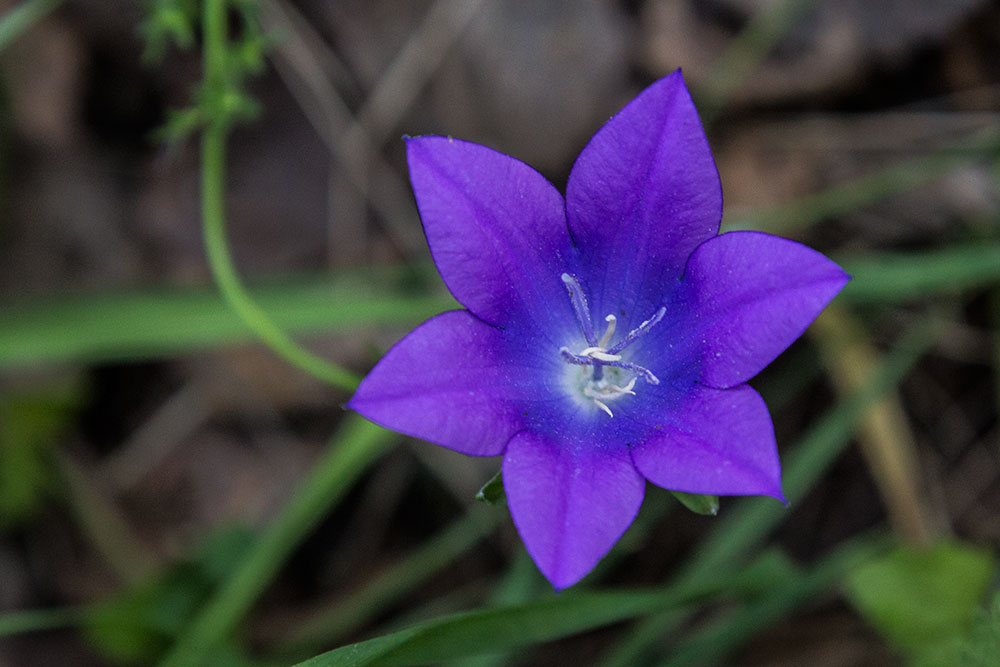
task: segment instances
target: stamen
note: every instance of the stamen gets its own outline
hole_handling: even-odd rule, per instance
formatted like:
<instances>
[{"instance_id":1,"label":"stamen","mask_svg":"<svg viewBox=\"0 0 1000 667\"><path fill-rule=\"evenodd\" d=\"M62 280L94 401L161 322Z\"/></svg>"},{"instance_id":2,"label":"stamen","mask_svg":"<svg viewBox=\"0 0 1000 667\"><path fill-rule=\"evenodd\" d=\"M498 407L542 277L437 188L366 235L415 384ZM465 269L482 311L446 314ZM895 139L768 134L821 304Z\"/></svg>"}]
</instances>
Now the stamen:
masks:
<instances>
[{"instance_id":1,"label":"stamen","mask_svg":"<svg viewBox=\"0 0 1000 667\"><path fill-rule=\"evenodd\" d=\"M560 347L560 353L564 360L572 364L586 366L591 366L596 364L594 358L575 355L566 347Z\"/></svg>"},{"instance_id":2,"label":"stamen","mask_svg":"<svg viewBox=\"0 0 1000 667\"><path fill-rule=\"evenodd\" d=\"M632 377L625 387L620 387L616 385L611 385L611 388L618 392L622 394L626 394L635 395L635 391L632 391L636 383L636 377Z\"/></svg>"},{"instance_id":3,"label":"stamen","mask_svg":"<svg viewBox=\"0 0 1000 667\"><path fill-rule=\"evenodd\" d=\"M613 413L607 405L601 401L593 397L593 402L600 408L603 410L612 418L614 417Z\"/></svg>"},{"instance_id":4,"label":"stamen","mask_svg":"<svg viewBox=\"0 0 1000 667\"><path fill-rule=\"evenodd\" d=\"M643 376L646 382L650 384L657 385L660 383L659 379L648 369L639 365L628 362L619 361L620 357L610 360L600 359L594 356L598 352L592 352L588 355L576 355L570 352L569 348L561 347L560 353L564 360L572 364L584 366L594 366L594 375L593 379L596 381L601 379L596 372L603 365L611 366L631 370Z\"/></svg>"},{"instance_id":5,"label":"stamen","mask_svg":"<svg viewBox=\"0 0 1000 667\"><path fill-rule=\"evenodd\" d=\"M631 331L621 340L615 345L606 351L610 354L616 354L646 334L654 326L661 321L665 314L666 308L661 306L651 318L643 322L635 329Z\"/></svg>"},{"instance_id":6,"label":"stamen","mask_svg":"<svg viewBox=\"0 0 1000 667\"><path fill-rule=\"evenodd\" d=\"M576 278L567 273L563 273L560 278L565 284L576 315L583 331L586 341L592 346L598 345L595 335L588 304L582 288Z\"/></svg>"},{"instance_id":7,"label":"stamen","mask_svg":"<svg viewBox=\"0 0 1000 667\"><path fill-rule=\"evenodd\" d=\"M596 346L606 349L616 328L616 318L612 313L606 316L605 320L608 324L605 332Z\"/></svg>"},{"instance_id":8,"label":"stamen","mask_svg":"<svg viewBox=\"0 0 1000 667\"><path fill-rule=\"evenodd\" d=\"M615 417L607 402L628 395L636 395L634 388L640 375L648 384L657 385L661 382L650 370L637 364L623 361L620 352L647 333L665 317L666 307L660 307L651 318L643 322L612 347L607 348L616 330L617 318L611 313L604 318L607 326L600 340L596 340L588 303L578 280L569 273L563 273L560 278L566 286L573 308L586 340L589 346L575 354L565 347L560 348L560 354L566 362L581 366L589 366L591 370L583 374L582 394L590 400L610 417ZM615 372L608 378L604 377L605 366L631 371L633 375L623 387L609 381L618 380L621 374Z\"/></svg>"},{"instance_id":9,"label":"stamen","mask_svg":"<svg viewBox=\"0 0 1000 667\"><path fill-rule=\"evenodd\" d=\"M615 361L608 362L600 362L606 365L631 370L643 376L646 382L653 385L658 385L660 382L658 378L648 369L639 365L627 362Z\"/></svg>"},{"instance_id":10,"label":"stamen","mask_svg":"<svg viewBox=\"0 0 1000 667\"><path fill-rule=\"evenodd\" d=\"M588 397L594 399L600 398L607 399L615 399L627 394L635 396L635 392L631 390L635 385L636 379L634 376L624 388L614 384L601 384L596 387L592 386L585 386L583 389L583 394Z\"/></svg>"},{"instance_id":11,"label":"stamen","mask_svg":"<svg viewBox=\"0 0 1000 667\"><path fill-rule=\"evenodd\" d=\"M579 352L580 356L585 356L602 361L608 362L613 361L618 361L622 358L621 355L616 355L608 354L606 350L602 347L589 347Z\"/></svg>"}]
</instances>

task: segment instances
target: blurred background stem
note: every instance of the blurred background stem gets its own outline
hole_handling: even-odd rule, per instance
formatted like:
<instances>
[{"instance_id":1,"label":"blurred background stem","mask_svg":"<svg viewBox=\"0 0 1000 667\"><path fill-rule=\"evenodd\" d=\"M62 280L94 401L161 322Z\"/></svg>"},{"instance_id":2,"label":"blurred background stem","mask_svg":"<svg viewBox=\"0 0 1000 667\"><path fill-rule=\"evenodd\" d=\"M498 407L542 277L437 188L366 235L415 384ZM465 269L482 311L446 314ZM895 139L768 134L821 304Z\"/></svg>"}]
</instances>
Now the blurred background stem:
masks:
<instances>
[{"instance_id":1,"label":"blurred background stem","mask_svg":"<svg viewBox=\"0 0 1000 667\"><path fill-rule=\"evenodd\" d=\"M5 14L0 21L0 51L2 51L32 26L46 16L65 1L63 0L27 0Z\"/></svg>"},{"instance_id":2,"label":"blurred background stem","mask_svg":"<svg viewBox=\"0 0 1000 667\"><path fill-rule=\"evenodd\" d=\"M867 414L859 425L857 436L859 446L886 506L890 522L897 534L910 545L927 547L938 533L921 493L922 486L915 441L897 391L890 391L872 403ZM877 364L878 355L868 342L868 337L860 321L844 307L832 306L817 319L810 332L817 338L831 377L839 392L846 395L863 384L871 368Z\"/></svg>"}]
</instances>

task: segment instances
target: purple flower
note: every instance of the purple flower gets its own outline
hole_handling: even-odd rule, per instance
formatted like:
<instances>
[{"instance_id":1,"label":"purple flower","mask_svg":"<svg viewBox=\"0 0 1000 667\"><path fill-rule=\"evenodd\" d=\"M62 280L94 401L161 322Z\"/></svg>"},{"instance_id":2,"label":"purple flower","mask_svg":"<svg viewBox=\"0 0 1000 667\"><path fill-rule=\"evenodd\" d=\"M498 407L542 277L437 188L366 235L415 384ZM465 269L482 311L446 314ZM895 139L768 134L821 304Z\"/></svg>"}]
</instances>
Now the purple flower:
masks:
<instances>
[{"instance_id":1,"label":"purple flower","mask_svg":"<svg viewBox=\"0 0 1000 667\"><path fill-rule=\"evenodd\" d=\"M601 128L581 153L570 174L565 200L540 174L521 162L480 145L442 137L409 138L407 153L413 188L433 258L448 288L466 309L443 313L422 324L393 347L364 380L348 406L382 426L473 456L503 456L503 482L513 520L535 564L558 590L571 585L588 573L631 524L642 502L646 480L667 489L697 494L782 496L779 465L772 423L763 399L745 383L788 347L850 279L828 258L798 243L754 231L718 234L723 202L719 177L697 114L679 71L651 85Z\"/></svg>"}]
</instances>

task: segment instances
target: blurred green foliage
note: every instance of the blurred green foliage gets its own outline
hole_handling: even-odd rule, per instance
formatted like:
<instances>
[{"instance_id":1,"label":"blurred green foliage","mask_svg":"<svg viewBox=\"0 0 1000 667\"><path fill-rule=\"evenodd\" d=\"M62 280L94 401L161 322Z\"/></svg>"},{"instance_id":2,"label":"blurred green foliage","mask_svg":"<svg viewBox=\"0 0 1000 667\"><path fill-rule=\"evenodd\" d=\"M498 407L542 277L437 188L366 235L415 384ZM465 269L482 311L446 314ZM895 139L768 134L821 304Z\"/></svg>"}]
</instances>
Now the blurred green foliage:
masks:
<instances>
[{"instance_id":1,"label":"blurred green foliage","mask_svg":"<svg viewBox=\"0 0 1000 667\"><path fill-rule=\"evenodd\" d=\"M52 452L59 444L59 435L70 426L85 397L85 386L71 377L58 379L31 390L12 390L0 394L0 530L6 530L17 526L30 519L43 503L46 498L58 489L57 474L52 461Z\"/></svg>"},{"instance_id":2,"label":"blurred green foliage","mask_svg":"<svg viewBox=\"0 0 1000 667\"><path fill-rule=\"evenodd\" d=\"M164 125L156 134L156 138L169 144L179 143L210 122L228 124L256 118L260 111L259 105L247 88L248 80L264 71L271 38L265 35L260 27L258 3L254 0L231 0L226 3L228 11L235 15L238 25L237 34L225 42L219 77L205 76L193 107L170 110ZM202 5L195 0L151 0L147 5L147 16L138 29L145 42L144 61L150 64L159 64L172 44L181 50L189 50L196 42L196 35L201 23Z\"/></svg>"},{"instance_id":3,"label":"blurred green foliage","mask_svg":"<svg viewBox=\"0 0 1000 667\"><path fill-rule=\"evenodd\" d=\"M196 28L199 20L200 10L198 0L146 0L146 17L138 27L145 46L143 60L150 65L159 64L172 44L182 50L191 49L195 44Z\"/></svg>"},{"instance_id":4,"label":"blurred green foliage","mask_svg":"<svg viewBox=\"0 0 1000 667\"><path fill-rule=\"evenodd\" d=\"M122 665L143 665L153 663L171 646L194 615L247 553L254 539L253 531L244 526L225 526L211 533L190 559L175 563L149 580L124 590L117 596L95 606L86 617L83 629L91 643L109 660ZM212 664L225 664L215 661L233 650L225 645L218 654L212 653Z\"/></svg>"},{"instance_id":5,"label":"blurred green foliage","mask_svg":"<svg viewBox=\"0 0 1000 667\"><path fill-rule=\"evenodd\" d=\"M965 637L957 637L944 645L938 650L918 657L915 661L916 667L949 667L956 665L963 667L994 667L1000 663L1000 592L995 594L989 606L977 611L971 631Z\"/></svg>"},{"instance_id":6,"label":"blurred green foliage","mask_svg":"<svg viewBox=\"0 0 1000 667\"><path fill-rule=\"evenodd\" d=\"M996 557L991 551L954 541L944 541L927 548L902 546L857 568L846 580L849 599L870 622L900 650L911 656L933 656L953 645L956 639L967 635L997 571Z\"/></svg>"}]
</instances>

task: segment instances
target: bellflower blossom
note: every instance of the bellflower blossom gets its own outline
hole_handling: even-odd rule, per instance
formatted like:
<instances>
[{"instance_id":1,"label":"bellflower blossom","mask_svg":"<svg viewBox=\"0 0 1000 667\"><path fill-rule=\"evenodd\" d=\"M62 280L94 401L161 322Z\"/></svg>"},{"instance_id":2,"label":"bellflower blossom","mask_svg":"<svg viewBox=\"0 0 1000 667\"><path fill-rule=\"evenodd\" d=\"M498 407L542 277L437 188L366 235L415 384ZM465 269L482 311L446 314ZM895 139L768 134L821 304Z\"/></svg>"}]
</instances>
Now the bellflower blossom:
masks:
<instances>
[{"instance_id":1,"label":"bellflower blossom","mask_svg":"<svg viewBox=\"0 0 1000 667\"><path fill-rule=\"evenodd\" d=\"M564 197L537 172L520 161L477 144L436 136L407 139L407 156L413 189L433 259L451 293L465 308L432 317L392 347L361 384L348 406L380 425L473 456L502 456L502 478L513 521L535 563L557 590L572 585L591 570L631 524L641 504L646 480L667 489L697 494L783 496L773 426L763 399L746 383L796 339L850 278L822 254L792 241L757 232L718 233L722 210L721 186L710 148L679 70L650 86L603 126L582 151L572 169Z\"/></svg>"}]
</instances>

